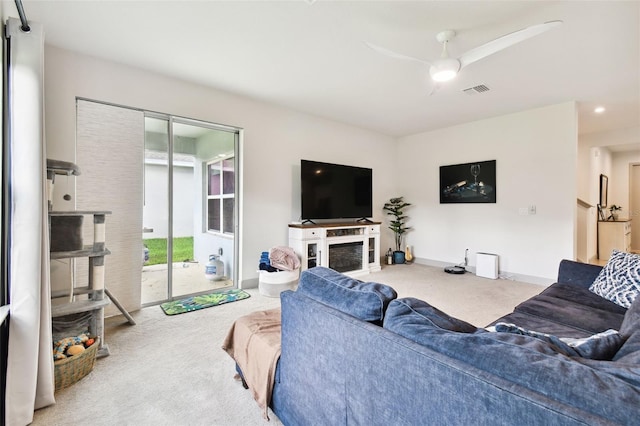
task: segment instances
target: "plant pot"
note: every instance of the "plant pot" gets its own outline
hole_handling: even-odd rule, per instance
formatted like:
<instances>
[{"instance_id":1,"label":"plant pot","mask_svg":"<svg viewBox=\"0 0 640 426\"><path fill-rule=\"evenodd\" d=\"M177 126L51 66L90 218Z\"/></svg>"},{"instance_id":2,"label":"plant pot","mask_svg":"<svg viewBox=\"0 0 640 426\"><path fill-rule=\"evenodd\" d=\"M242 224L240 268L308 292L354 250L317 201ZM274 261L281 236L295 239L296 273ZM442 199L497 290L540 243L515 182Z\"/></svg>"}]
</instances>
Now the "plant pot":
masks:
<instances>
[{"instance_id":1,"label":"plant pot","mask_svg":"<svg viewBox=\"0 0 640 426\"><path fill-rule=\"evenodd\" d=\"M403 251L394 251L393 254L393 263L396 264L404 264L406 259L405 258L405 252Z\"/></svg>"}]
</instances>

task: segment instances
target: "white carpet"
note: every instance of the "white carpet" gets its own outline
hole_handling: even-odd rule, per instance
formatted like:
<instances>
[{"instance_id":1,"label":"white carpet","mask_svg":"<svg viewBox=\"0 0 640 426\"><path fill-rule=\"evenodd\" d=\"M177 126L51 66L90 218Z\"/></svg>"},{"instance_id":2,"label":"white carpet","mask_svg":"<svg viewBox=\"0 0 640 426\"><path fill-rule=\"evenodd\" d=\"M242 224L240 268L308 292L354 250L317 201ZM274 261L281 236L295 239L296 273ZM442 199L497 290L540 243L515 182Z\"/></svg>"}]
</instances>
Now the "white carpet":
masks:
<instances>
[{"instance_id":1,"label":"white carpet","mask_svg":"<svg viewBox=\"0 0 640 426\"><path fill-rule=\"evenodd\" d=\"M130 326L122 316L108 318L105 326L106 340L112 355L97 360L93 372L73 386L56 393L56 405L39 410L35 414L33 425L65 425L81 423L95 425L282 425L272 413L270 423L263 419L260 410L247 391L234 378L234 362L220 347L229 328L235 319L249 312L279 306L279 299L264 297L255 289L249 289L249 299L175 316L166 316L158 305L132 313L138 325ZM439 268L415 264L383 267L383 271L360 278L392 285L401 297L416 297L427 301L441 310L479 326L483 326L512 310L517 304L542 291L543 287L514 281L477 278L471 274L457 275L446 274Z\"/></svg>"}]
</instances>

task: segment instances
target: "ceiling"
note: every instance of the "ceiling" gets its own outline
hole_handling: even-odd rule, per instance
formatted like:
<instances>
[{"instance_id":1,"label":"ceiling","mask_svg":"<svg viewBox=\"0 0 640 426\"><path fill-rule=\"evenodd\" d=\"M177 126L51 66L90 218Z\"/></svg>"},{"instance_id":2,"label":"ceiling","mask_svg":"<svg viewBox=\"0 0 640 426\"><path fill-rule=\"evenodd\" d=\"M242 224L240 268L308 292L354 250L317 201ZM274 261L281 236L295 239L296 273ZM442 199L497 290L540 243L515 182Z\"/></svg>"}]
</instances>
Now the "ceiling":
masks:
<instances>
[{"instance_id":1,"label":"ceiling","mask_svg":"<svg viewBox=\"0 0 640 426\"><path fill-rule=\"evenodd\" d=\"M28 19L44 23L47 44L137 67L394 136L402 136L499 115L574 100L579 104L579 133L584 134L640 126L640 1L348 1L300 0L278 1L106 1L22 0ZM426 65L387 57L367 47L365 41L426 60L438 58L442 46L434 39L437 32L451 28L459 34L448 44L452 57L509 32L550 20L564 20L561 26L470 65L433 95ZM484 83L491 90L471 96L461 90ZM4 13L17 17L13 3L4 3ZM597 104L607 107L605 114L592 113Z\"/></svg>"}]
</instances>

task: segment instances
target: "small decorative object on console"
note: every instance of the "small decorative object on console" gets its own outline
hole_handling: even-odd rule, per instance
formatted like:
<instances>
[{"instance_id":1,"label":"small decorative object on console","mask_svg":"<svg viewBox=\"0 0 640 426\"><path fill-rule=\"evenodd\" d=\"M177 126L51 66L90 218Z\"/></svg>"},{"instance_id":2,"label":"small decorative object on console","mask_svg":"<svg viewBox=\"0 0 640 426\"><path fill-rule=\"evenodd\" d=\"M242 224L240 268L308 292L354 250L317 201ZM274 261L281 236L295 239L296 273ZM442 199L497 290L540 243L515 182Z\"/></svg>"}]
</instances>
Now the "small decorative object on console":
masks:
<instances>
[{"instance_id":1,"label":"small decorative object on console","mask_svg":"<svg viewBox=\"0 0 640 426\"><path fill-rule=\"evenodd\" d=\"M615 221L618 220L618 211L623 209L621 208L623 207L615 205L610 206L609 208L610 214L607 219L607 220L611 220Z\"/></svg>"},{"instance_id":2,"label":"small decorative object on console","mask_svg":"<svg viewBox=\"0 0 640 426\"><path fill-rule=\"evenodd\" d=\"M409 245L407 245L405 249L405 259L407 263L409 263L413 261L413 256L411 252L411 249Z\"/></svg>"}]
</instances>

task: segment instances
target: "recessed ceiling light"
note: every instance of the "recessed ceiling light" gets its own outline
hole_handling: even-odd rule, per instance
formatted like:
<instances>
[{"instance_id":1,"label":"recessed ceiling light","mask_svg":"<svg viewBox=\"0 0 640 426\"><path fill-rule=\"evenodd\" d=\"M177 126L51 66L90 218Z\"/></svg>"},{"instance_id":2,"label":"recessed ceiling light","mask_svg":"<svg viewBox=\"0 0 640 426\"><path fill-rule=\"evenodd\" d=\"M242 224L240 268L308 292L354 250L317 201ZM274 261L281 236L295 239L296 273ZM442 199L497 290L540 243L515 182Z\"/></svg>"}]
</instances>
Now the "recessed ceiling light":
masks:
<instances>
[{"instance_id":1,"label":"recessed ceiling light","mask_svg":"<svg viewBox=\"0 0 640 426\"><path fill-rule=\"evenodd\" d=\"M600 114L606 111L606 110L603 106L599 106L594 109L594 112Z\"/></svg>"}]
</instances>

